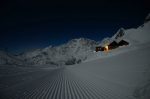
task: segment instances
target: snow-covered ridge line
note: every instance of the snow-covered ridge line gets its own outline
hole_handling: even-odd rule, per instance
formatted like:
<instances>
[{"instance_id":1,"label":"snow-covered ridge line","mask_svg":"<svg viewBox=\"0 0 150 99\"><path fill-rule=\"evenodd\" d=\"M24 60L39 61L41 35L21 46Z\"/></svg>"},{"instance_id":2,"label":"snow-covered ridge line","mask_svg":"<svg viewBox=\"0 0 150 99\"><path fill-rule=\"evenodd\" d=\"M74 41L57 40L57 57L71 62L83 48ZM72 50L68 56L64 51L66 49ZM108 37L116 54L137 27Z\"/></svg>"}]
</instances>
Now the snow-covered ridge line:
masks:
<instances>
[{"instance_id":1,"label":"snow-covered ridge line","mask_svg":"<svg viewBox=\"0 0 150 99\"><path fill-rule=\"evenodd\" d=\"M70 65L78 63L82 62L81 61L86 59L89 52L93 52L91 51L95 50L95 47L98 43L96 41L84 38L80 38L78 39L74 39L65 44L59 46L53 47L50 46L40 50L30 51L32 52L27 52L21 55L22 58L26 61L31 64L46 64L63 65Z\"/></svg>"},{"instance_id":2,"label":"snow-covered ridge line","mask_svg":"<svg viewBox=\"0 0 150 99\"><path fill-rule=\"evenodd\" d=\"M1 51L0 49L0 65L3 64L8 64L12 65L10 64L22 65L24 62L13 55L12 54L5 51Z\"/></svg>"},{"instance_id":3,"label":"snow-covered ridge line","mask_svg":"<svg viewBox=\"0 0 150 99\"><path fill-rule=\"evenodd\" d=\"M64 65L71 65L75 64L80 63L87 60L92 60L96 58L102 57L109 56L102 52L96 53L92 52L94 51L96 46L103 46L107 43L110 43L114 41L118 42L122 40L129 42L129 46L135 46L140 44L144 44L148 42L150 42L150 14L146 17L145 22L145 23L137 28L133 28L129 29L120 28L111 38L105 38L100 42L102 43L96 42L96 41L84 38L73 39L68 42L65 44L58 46L54 47L50 46L47 47L42 49L38 49L30 51L25 52L17 56L11 55L1 51L0 54L0 64L20 64L24 63L32 65L33 65L52 64L57 66ZM119 48L115 54L112 50L113 54L110 55L116 54L124 51L120 51L120 50L124 50L124 48L122 49Z\"/></svg>"}]
</instances>

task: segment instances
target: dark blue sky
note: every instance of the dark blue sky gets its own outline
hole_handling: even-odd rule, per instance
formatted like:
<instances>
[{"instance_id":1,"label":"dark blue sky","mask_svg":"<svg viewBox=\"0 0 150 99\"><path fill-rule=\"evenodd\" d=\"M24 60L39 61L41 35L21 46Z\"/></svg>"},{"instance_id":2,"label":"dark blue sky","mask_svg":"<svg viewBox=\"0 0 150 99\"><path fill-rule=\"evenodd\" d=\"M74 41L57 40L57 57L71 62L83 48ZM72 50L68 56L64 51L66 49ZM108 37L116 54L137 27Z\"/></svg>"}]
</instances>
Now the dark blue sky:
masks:
<instances>
[{"instance_id":1,"label":"dark blue sky","mask_svg":"<svg viewBox=\"0 0 150 99\"><path fill-rule=\"evenodd\" d=\"M27 0L14 0L8 1L4 1L0 1L0 39L0 48L3 49L5 48L12 52L21 52L25 50L37 48L42 48L50 45L54 45L54 46L62 44L74 38L84 37L96 40L100 40L105 37L111 36L121 27L127 28L136 27L142 24L146 15L150 12L149 5L149 0L118 0L113 1L105 0L99 0L99 2L90 2L86 1L78 2L71 2L73 1L68 2L60 1L54 2L41 0L41 1L35 0L37 1Z\"/></svg>"}]
</instances>

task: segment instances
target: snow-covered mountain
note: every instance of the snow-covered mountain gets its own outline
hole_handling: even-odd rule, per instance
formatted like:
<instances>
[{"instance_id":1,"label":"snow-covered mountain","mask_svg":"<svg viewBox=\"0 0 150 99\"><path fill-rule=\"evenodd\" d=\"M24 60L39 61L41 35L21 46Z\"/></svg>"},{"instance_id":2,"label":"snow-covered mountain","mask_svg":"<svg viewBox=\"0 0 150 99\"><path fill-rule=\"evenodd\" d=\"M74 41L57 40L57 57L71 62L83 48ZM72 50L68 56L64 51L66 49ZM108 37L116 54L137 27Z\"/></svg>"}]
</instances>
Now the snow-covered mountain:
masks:
<instances>
[{"instance_id":1,"label":"snow-covered mountain","mask_svg":"<svg viewBox=\"0 0 150 99\"><path fill-rule=\"evenodd\" d=\"M114 41L118 43L119 42L122 40L124 40L128 42L129 44L129 46L147 43L148 42L150 42L150 13L146 18L143 25L140 26L136 28L127 29L121 28L111 37L109 39L108 37L103 39L100 43L93 40L88 39L84 38L74 39L65 44L58 46L55 47L49 46L45 48L41 49L37 49L32 51L28 51L21 54L16 57L16 56L7 53L2 51L0 51L0 64L11 64L13 63L18 64L25 63L33 65L51 64L56 65L70 65L74 64L79 63L86 60L86 59L90 58L96 54L92 52L94 51L96 46L101 45L99 46L104 46L109 44ZM100 52L102 53L104 52ZM100 54L102 55L104 54ZM22 60L19 60L20 59Z\"/></svg>"},{"instance_id":2,"label":"snow-covered mountain","mask_svg":"<svg viewBox=\"0 0 150 99\"><path fill-rule=\"evenodd\" d=\"M122 40L124 40L130 43L128 44L130 45L134 45L141 44L145 43L150 42L150 13L146 18L144 24L136 28L127 29L121 28L118 30L116 34L115 34L110 38L104 38L101 43L100 45L103 46L106 44L109 44L114 41L119 42Z\"/></svg>"},{"instance_id":3,"label":"snow-covered mountain","mask_svg":"<svg viewBox=\"0 0 150 99\"><path fill-rule=\"evenodd\" d=\"M5 51L0 50L0 64L9 64L22 65L24 62L20 60L10 53L9 53Z\"/></svg>"},{"instance_id":4,"label":"snow-covered mountain","mask_svg":"<svg viewBox=\"0 0 150 99\"><path fill-rule=\"evenodd\" d=\"M19 55L17 57L5 51L0 51L0 64L16 64L26 62L26 63L35 65L38 67L30 66L30 67L11 65L0 65L0 95L1 99L10 99L10 97L13 99L28 99L30 98L35 99L39 98L50 99L109 99L150 99L150 60L149 62L150 54L150 22L147 17L144 24L136 28L128 29L120 28L112 37L103 39L100 44L92 40L87 39L83 38L78 39L74 39L65 44L58 46L54 47L50 46L42 49L38 49L31 51L26 52ZM114 49L104 52L92 52L95 50L95 46L103 46L112 42L119 42L122 40L129 42L129 46L118 47ZM45 65L43 64L65 65L69 65L74 64L76 65L63 67L60 68L55 66L51 68L52 65ZM81 64L76 64L81 62ZM22 59L23 61L18 60ZM41 64L41 66L37 65Z\"/></svg>"},{"instance_id":5,"label":"snow-covered mountain","mask_svg":"<svg viewBox=\"0 0 150 99\"><path fill-rule=\"evenodd\" d=\"M129 45L127 46L122 47L122 46L120 47L115 48L117 49L111 50L107 53L103 52L99 52L91 54L86 61L86 62L89 61L94 60L100 58L108 57L120 54L121 53L128 52L126 51L132 50L139 47L140 46L145 45L150 43L150 22L149 17L150 19L150 13L146 18L143 24L140 26L136 28L132 28L128 29L121 28L111 37L107 37L102 40L98 45L98 46L102 46L103 47L112 43L115 42L118 44L123 40L129 43Z\"/></svg>"},{"instance_id":6,"label":"snow-covered mountain","mask_svg":"<svg viewBox=\"0 0 150 99\"><path fill-rule=\"evenodd\" d=\"M80 39L74 39L65 44L58 46L54 47L50 46L43 49L39 49L32 51L24 53L20 56L20 57L24 58L22 59L28 63L33 64L46 64L63 65L71 65L76 63L80 63L82 61L86 59L90 52L91 53L94 49L95 51L95 47L98 43L96 41L88 39L82 38L78 38Z\"/></svg>"}]
</instances>

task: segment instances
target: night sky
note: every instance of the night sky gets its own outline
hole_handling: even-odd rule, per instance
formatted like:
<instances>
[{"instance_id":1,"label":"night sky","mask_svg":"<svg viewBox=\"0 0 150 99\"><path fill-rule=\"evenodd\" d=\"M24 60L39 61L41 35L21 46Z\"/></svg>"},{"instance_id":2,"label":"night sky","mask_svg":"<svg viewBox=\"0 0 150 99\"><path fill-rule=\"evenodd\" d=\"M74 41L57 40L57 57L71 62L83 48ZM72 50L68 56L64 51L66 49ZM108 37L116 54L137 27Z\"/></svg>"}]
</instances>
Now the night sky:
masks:
<instances>
[{"instance_id":1,"label":"night sky","mask_svg":"<svg viewBox=\"0 0 150 99\"><path fill-rule=\"evenodd\" d=\"M51 0L47 1L41 0L42 1L34 0L36 1L28 0L10 0L12 1L5 0L1 0L0 3L0 49L6 49L11 52L18 53L26 50L38 48L42 48L51 45L56 46L64 43L74 38L78 38L83 37L92 39L96 40L100 40L105 37L109 37L113 35L118 29L122 27L127 28L136 27L142 24L146 15L150 12L149 5L150 4L148 0L121 0L115 1L103 0L99 0L99 2L90 2L86 1L80 2L73 2L70 0L70 2L60 1L51 2Z\"/></svg>"}]
</instances>

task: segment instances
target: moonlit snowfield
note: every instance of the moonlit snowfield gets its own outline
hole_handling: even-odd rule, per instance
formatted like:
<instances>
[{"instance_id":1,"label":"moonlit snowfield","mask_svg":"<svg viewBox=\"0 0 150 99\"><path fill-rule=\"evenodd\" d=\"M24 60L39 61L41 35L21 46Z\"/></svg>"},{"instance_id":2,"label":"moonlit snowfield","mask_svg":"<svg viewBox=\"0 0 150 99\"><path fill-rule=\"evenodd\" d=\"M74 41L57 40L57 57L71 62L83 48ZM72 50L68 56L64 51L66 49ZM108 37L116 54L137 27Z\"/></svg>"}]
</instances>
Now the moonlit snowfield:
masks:
<instances>
[{"instance_id":1,"label":"moonlit snowfield","mask_svg":"<svg viewBox=\"0 0 150 99\"><path fill-rule=\"evenodd\" d=\"M131 29L125 30L125 35L121 38L126 40L130 43L129 46L125 46L106 52L90 52L87 59L80 63L80 64L56 66L54 65L12 65L5 65L7 64L0 65L0 99L150 99L150 50L149 52L150 46L150 22L146 22L143 26L141 26L136 29ZM16 63L16 59L12 61Z\"/></svg>"}]
</instances>

